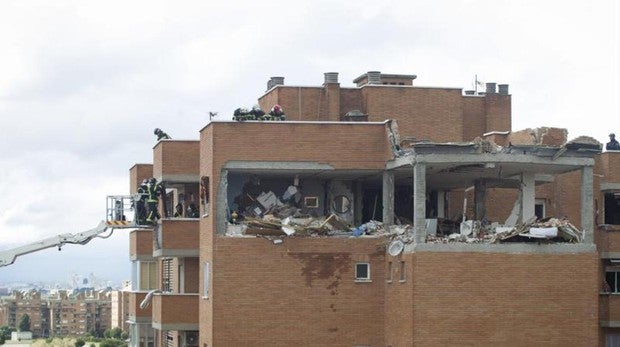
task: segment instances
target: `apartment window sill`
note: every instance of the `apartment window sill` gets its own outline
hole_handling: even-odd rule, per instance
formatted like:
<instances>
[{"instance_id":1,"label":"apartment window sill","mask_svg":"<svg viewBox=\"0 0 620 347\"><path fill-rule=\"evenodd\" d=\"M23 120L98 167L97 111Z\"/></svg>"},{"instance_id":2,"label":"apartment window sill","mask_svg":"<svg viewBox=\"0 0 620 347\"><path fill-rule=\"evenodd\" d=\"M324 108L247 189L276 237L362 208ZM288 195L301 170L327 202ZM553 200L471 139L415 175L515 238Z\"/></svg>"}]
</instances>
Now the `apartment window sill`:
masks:
<instances>
[{"instance_id":1,"label":"apartment window sill","mask_svg":"<svg viewBox=\"0 0 620 347\"><path fill-rule=\"evenodd\" d=\"M357 283L370 283L373 281L370 279L355 279L354 282Z\"/></svg>"}]
</instances>

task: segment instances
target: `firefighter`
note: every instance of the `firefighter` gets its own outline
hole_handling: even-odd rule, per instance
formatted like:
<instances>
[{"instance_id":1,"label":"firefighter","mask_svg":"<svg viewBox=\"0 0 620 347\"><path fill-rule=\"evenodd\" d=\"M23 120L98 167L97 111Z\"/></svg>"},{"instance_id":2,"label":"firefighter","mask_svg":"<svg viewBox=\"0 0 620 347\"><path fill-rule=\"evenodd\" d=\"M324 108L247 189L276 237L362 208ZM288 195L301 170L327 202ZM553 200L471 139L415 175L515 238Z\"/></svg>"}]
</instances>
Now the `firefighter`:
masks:
<instances>
[{"instance_id":1,"label":"firefighter","mask_svg":"<svg viewBox=\"0 0 620 347\"><path fill-rule=\"evenodd\" d=\"M279 104L277 104L273 106L269 113L269 116L271 116L271 120L279 120L283 121L285 120L285 116L284 112L282 108Z\"/></svg>"},{"instance_id":2,"label":"firefighter","mask_svg":"<svg viewBox=\"0 0 620 347\"><path fill-rule=\"evenodd\" d=\"M137 190L136 208L137 222L138 225L143 225L146 221L146 208L147 186L148 180L144 179L141 183Z\"/></svg>"},{"instance_id":3,"label":"firefighter","mask_svg":"<svg viewBox=\"0 0 620 347\"><path fill-rule=\"evenodd\" d=\"M164 139L169 139L171 138L168 134L164 132L160 129L159 128L155 128L154 130L154 134L158 137L157 138L158 141Z\"/></svg>"},{"instance_id":4,"label":"firefighter","mask_svg":"<svg viewBox=\"0 0 620 347\"><path fill-rule=\"evenodd\" d=\"M148 223L154 224L162 216L159 214L158 207L159 198L162 193L162 185L157 182L155 178L149 178L147 185L147 193L146 199L148 210L146 221Z\"/></svg>"}]
</instances>

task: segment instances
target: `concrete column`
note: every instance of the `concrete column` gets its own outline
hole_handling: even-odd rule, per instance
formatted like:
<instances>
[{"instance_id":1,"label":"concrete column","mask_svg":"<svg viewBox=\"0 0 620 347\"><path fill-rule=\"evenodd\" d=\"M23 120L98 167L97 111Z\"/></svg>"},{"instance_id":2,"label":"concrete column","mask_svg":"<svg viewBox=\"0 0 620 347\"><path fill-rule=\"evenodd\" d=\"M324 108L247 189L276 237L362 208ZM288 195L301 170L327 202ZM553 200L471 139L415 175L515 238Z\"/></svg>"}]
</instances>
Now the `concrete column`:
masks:
<instances>
[{"instance_id":1,"label":"concrete column","mask_svg":"<svg viewBox=\"0 0 620 347\"><path fill-rule=\"evenodd\" d=\"M523 173L522 175L521 190L522 194L521 195L522 202L521 206L522 210L522 222L526 222L531 218L535 216L535 173Z\"/></svg>"},{"instance_id":2,"label":"concrete column","mask_svg":"<svg viewBox=\"0 0 620 347\"><path fill-rule=\"evenodd\" d=\"M442 190L439 190L437 194L437 217L440 218L445 218L445 194L446 192Z\"/></svg>"},{"instance_id":3,"label":"concrete column","mask_svg":"<svg viewBox=\"0 0 620 347\"><path fill-rule=\"evenodd\" d=\"M480 179L475 181L474 203L475 207L475 219L480 221L484 219L486 215L486 201L487 183L484 179Z\"/></svg>"},{"instance_id":4,"label":"concrete column","mask_svg":"<svg viewBox=\"0 0 620 347\"><path fill-rule=\"evenodd\" d=\"M383 174L382 199L383 205L383 222L385 226L393 225L394 219L394 175L393 171L384 171Z\"/></svg>"},{"instance_id":5,"label":"concrete column","mask_svg":"<svg viewBox=\"0 0 620 347\"><path fill-rule=\"evenodd\" d=\"M228 205L227 196L228 181L227 180L228 170L222 170L218 186L217 199L215 206L216 211L215 220L215 230L214 234L226 234L226 225L228 216L227 213L227 209Z\"/></svg>"},{"instance_id":6,"label":"concrete column","mask_svg":"<svg viewBox=\"0 0 620 347\"><path fill-rule=\"evenodd\" d=\"M413 199L414 229L414 242L419 243L424 243L426 236L426 182L426 164L422 163L415 163L413 169L413 179L414 195Z\"/></svg>"},{"instance_id":7,"label":"concrete column","mask_svg":"<svg viewBox=\"0 0 620 347\"><path fill-rule=\"evenodd\" d=\"M354 184L354 225L360 225L362 222L363 214L362 216L363 208L363 186L361 181L355 181Z\"/></svg>"},{"instance_id":8,"label":"concrete column","mask_svg":"<svg viewBox=\"0 0 620 347\"><path fill-rule=\"evenodd\" d=\"M594 202L593 191L593 167L587 166L582 168L581 193L581 228L584 232L584 243L594 243L593 236L594 225L593 206Z\"/></svg>"}]
</instances>

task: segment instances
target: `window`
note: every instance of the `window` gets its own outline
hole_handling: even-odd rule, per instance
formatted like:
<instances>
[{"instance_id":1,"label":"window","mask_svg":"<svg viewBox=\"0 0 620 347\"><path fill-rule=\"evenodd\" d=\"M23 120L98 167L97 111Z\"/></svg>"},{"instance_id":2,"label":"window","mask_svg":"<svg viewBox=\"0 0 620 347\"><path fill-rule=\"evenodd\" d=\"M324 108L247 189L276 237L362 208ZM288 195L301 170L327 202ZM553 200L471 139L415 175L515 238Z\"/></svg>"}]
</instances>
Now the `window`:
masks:
<instances>
[{"instance_id":1,"label":"window","mask_svg":"<svg viewBox=\"0 0 620 347\"><path fill-rule=\"evenodd\" d=\"M388 262L387 273L387 279L388 283L391 283L392 281L392 261Z\"/></svg>"},{"instance_id":2,"label":"window","mask_svg":"<svg viewBox=\"0 0 620 347\"><path fill-rule=\"evenodd\" d=\"M400 282L404 282L406 281L405 270L405 263L406 262L402 261L400 263Z\"/></svg>"},{"instance_id":3,"label":"window","mask_svg":"<svg viewBox=\"0 0 620 347\"><path fill-rule=\"evenodd\" d=\"M157 285L157 274L156 270L157 266L156 262L152 261L134 261L132 265L132 290L141 291L146 291L158 288Z\"/></svg>"},{"instance_id":4,"label":"window","mask_svg":"<svg viewBox=\"0 0 620 347\"><path fill-rule=\"evenodd\" d=\"M204 270L203 277L204 275L203 290L203 297L208 299L209 295L210 269L210 264L209 262L205 262L203 272Z\"/></svg>"},{"instance_id":5,"label":"window","mask_svg":"<svg viewBox=\"0 0 620 347\"><path fill-rule=\"evenodd\" d=\"M604 194L604 200L605 224L620 225L620 192L608 192Z\"/></svg>"},{"instance_id":6,"label":"window","mask_svg":"<svg viewBox=\"0 0 620 347\"><path fill-rule=\"evenodd\" d=\"M358 281L369 281L370 279L370 270L369 263L356 263L355 274L355 279Z\"/></svg>"},{"instance_id":7,"label":"window","mask_svg":"<svg viewBox=\"0 0 620 347\"><path fill-rule=\"evenodd\" d=\"M620 293L620 288L619 277L620 271L607 271L606 274L606 283L608 287L604 289L606 292L615 293Z\"/></svg>"}]
</instances>

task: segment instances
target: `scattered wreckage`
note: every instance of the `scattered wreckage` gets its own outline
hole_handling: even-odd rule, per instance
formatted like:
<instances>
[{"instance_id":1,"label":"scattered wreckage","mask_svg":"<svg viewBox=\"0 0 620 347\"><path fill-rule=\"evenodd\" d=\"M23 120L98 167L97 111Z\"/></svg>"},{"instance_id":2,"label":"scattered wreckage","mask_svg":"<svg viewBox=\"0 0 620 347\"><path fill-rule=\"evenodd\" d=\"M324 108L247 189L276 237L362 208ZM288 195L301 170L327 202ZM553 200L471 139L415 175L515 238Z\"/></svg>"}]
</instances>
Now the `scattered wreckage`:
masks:
<instances>
[{"instance_id":1,"label":"scattered wreckage","mask_svg":"<svg viewBox=\"0 0 620 347\"><path fill-rule=\"evenodd\" d=\"M389 241L398 240L404 244L413 242L413 224L398 224L386 226L381 222L373 220L357 226L352 225L334 213L327 216L314 216L302 214L300 209L289 203L282 203L273 192L261 192L257 197L248 196L256 203L246 209L242 215L233 210L231 214L227 229L226 235L234 237L263 237L276 240L285 237L386 237ZM547 218L540 220L533 218L528 221L511 227L471 220L462 222L445 219L427 219L427 243L483 243L492 244L512 242L526 242L549 243L560 242L577 243L582 242L585 234L565 219ZM397 221L407 221L403 217Z\"/></svg>"}]
</instances>

